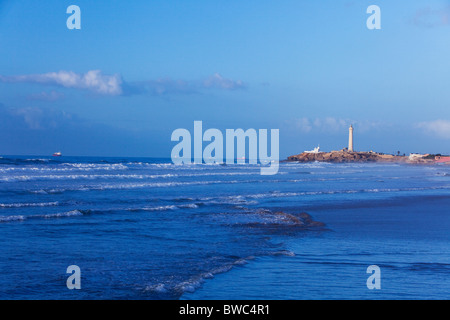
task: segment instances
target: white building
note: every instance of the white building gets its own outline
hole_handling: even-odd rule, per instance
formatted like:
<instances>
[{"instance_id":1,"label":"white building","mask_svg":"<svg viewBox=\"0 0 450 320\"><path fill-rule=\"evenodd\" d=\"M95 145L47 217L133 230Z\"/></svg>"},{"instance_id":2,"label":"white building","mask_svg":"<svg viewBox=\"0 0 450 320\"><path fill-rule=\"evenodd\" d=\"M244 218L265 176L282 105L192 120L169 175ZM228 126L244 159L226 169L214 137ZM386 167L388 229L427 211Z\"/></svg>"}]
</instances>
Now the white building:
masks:
<instances>
[{"instance_id":1,"label":"white building","mask_svg":"<svg viewBox=\"0 0 450 320\"><path fill-rule=\"evenodd\" d=\"M354 151L353 146L353 129L352 124L349 129L349 139L348 150L349 152L353 152Z\"/></svg>"}]
</instances>

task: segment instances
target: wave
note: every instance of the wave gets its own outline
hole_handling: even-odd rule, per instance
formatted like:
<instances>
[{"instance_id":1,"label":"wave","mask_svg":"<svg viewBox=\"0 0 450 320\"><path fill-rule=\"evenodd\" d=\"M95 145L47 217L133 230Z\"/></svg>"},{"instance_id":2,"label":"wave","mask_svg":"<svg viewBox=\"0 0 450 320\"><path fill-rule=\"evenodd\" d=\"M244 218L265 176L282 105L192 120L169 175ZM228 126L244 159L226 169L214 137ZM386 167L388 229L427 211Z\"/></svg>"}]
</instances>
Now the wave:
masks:
<instances>
[{"instance_id":1,"label":"wave","mask_svg":"<svg viewBox=\"0 0 450 320\"><path fill-rule=\"evenodd\" d=\"M145 170L160 169L180 172L181 171L202 171L233 170L242 171L242 170L258 172L259 174L260 165L252 165L248 164L242 165L234 164L223 166L216 164L188 164L176 165L172 163L156 163L134 162L85 162L63 162L51 159L0 159L0 172L29 171L56 172L87 171L96 171L137 170L141 169ZM239 173L233 173L237 175Z\"/></svg>"},{"instance_id":2,"label":"wave","mask_svg":"<svg viewBox=\"0 0 450 320\"><path fill-rule=\"evenodd\" d=\"M292 257L296 256L295 252L288 250L281 250L279 251L266 253L269 255L276 256L285 256Z\"/></svg>"},{"instance_id":3,"label":"wave","mask_svg":"<svg viewBox=\"0 0 450 320\"><path fill-rule=\"evenodd\" d=\"M213 173L201 173L179 174L174 174L170 173L164 174L83 174L57 175L53 174L47 175L15 175L3 177L0 177L0 182L14 182L18 181L22 182L26 181L43 180L75 180L82 179L86 180L109 179L129 179L142 180L147 179L170 178L197 177L207 176L205 177L215 176L242 176L255 175L258 173L238 172L215 172ZM284 171L278 174L286 174Z\"/></svg>"},{"instance_id":4,"label":"wave","mask_svg":"<svg viewBox=\"0 0 450 320\"><path fill-rule=\"evenodd\" d=\"M438 186L434 187L421 187L399 188L381 188L365 189L343 190L314 191L294 192L277 192L263 193L250 195L246 195L246 197L253 198L278 197L305 196L303 195L316 195L339 194L345 194L368 193L376 193L399 192L417 191L438 190L446 190L450 189L450 186Z\"/></svg>"},{"instance_id":5,"label":"wave","mask_svg":"<svg viewBox=\"0 0 450 320\"><path fill-rule=\"evenodd\" d=\"M26 217L22 215L17 215L13 216L0 216L0 223L8 222L21 221L26 220Z\"/></svg>"},{"instance_id":6,"label":"wave","mask_svg":"<svg viewBox=\"0 0 450 320\"><path fill-rule=\"evenodd\" d=\"M205 181L183 182L164 182L142 183L115 184L93 185L88 185L72 188L57 188L47 189L27 190L26 193L41 194L53 194L62 193L70 191L79 191L112 190L130 189L149 188L177 187L186 186L200 185L221 184L229 184L244 183L259 182L257 181L236 181L238 180L228 181L217 180L215 181Z\"/></svg>"},{"instance_id":7,"label":"wave","mask_svg":"<svg viewBox=\"0 0 450 320\"><path fill-rule=\"evenodd\" d=\"M11 158L5 157L7 158L0 158L0 165L20 165L41 164L45 164L56 163L54 164L60 163L60 162L54 159L44 158L31 158L27 159L19 158Z\"/></svg>"},{"instance_id":8,"label":"wave","mask_svg":"<svg viewBox=\"0 0 450 320\"><path fill-rule=\"evenodd\" d=\"M25 175L21 176L17 176L1 177L0 181L5 182L25 181L42 180L72 180L83 179L87 180L106 179L133 179L140 180L145 179L166 178L175 177L178 175L170 174L148 175L127 174L129 175L117 174L85 174L81 175L35 175L29 176Z\"/></svg>"},{"instance_id":9,"label":"wave","mask_svg":"<svg viewBox=\"0 0 450 320\"><path fill-rule=\"evenodd\" d=\"M229 172L221 173L175 174L82 174L60 175L16 175L0 177L0 182L18 182L35 181L58 180L62 181L79 180L110 180L114 179L123 180L137 180L160 179L174 178L195 177L234 176L251 176L260 177L259 173ZM284 180L276 179L254 180L240 180L241 183L261 182L264 183L279 183L288 182L292 183L307 182L347 181L353 180L356 181L361 181L361 178L357 177L352 178L348 177L341 177L337 178L313 178L291 179ZM402 179L401 177L387 177L389 178L384 178L385 180ZM283 175L288 173L279 173Z\"/></svg>"},{"instance_id":10,"label":"wave","mask_svg":"<svg viewBox=\"0 0 450 320\"><path fill-rule=\"evenodd\" d=\"M146 211L165 211L183 209L194 209L199 207L199 205L192 203L193 204L174 205L158 206L152 207L130 208L117 208L103 209L99 211L93 210L72 210L65 212L47 214L25 215L18 215L0 216L0 222L6 222L23 221L33 219L48 219L79 216L87 215L87 214L111 212L119 210L125 210L133 212ZM54 206L58 205L58 201L53 203L28 203L6 204L0 204L0 207L7 208L41 206Z\"/></svg>"},{"instance_id":11,"label":"wave","mask_svg":"<svg viewBox=\"0 0 450 320\"><path fill-rule=\"evenodd\" d=\"M194 209L199 207L199 205L195 204L187 204L183 205L171 205L152 207L133 208L129 208L126 210L135 212L138 211L164 211L181 209L185 208L190 209Z\"/></svg>"},{"instance_id":12,"label":"wave","mask_svg":"<svg viewBox=\"0 0 450 320\"><path fill-rule=\"evenodd\" d=\"M318 196L323 195L346 194L371 193L389 193L417 191L438 190L446 190L450 189L450 186L443 186L439 187L419 188L403 188L367 189L345 190L312 191L292 192L287 192L273 191L269 192L239 195L233 195L205 197L187 197L167 198L156 199L159 201L165 201L179 203L191 202L185 206L195 207L213 205L235 205L235 208L244 209L249 209L244 207L236 207L240 205L251 205L260 203L256 200L262 199L281 198L304 196ZM179 205L172 205L170 206L162 206L162 208L174 209L174 207L183 207Z\"/></svg>"},{"instance_id":13,"label":"wave","mask_svg":"<svg viewBox=\"0 0 450 320\"><path fill-rule=\"evenodd\" d=\"M82 216L86 213L88 212L86 211L73 210L67 212L51 214L40 215L30 216L33 218L40 218L42 217L46 219L57 218L65 217Z\"/></svg>"},{"instance_id":14,"label":"wave","mask_svg":"<svg viewBox=\"0 0 450 320\"><path fill-rule=\"evenodd\" d=\"M59 204L59 202L55 201L55 202L35 203L0 203L0 208L13 208L32 207L41 207L54 206L58 206Z\"/></svg>"},{"instance_id":15,"label":"wave","mask_svg":"<svg viewBox=\"0 0 450 320\"><path fill-rule=\"evenodd\" d=\"M20 189L15 190L13 189L1 190L2 193L23 194L62 194L66 192L83 192L96 191L119 190L155 188L164 188L209 185L221 184L268 183L275 182L271 180L246 180L242 181L236 180L216 180L214 181L169 182L151 182L129 183L96 184L92 185L81 185L73 187L58 187L26 190ZM397 188L348 189L340 190L308 191L286 192L273 191L253 194L232 195L215 197L197 197L191 199L196 201L203 202L208 201L212 204L228 203L233 204L243 204L249 201L267 198L323 195L344 194L381 193L418 192L422 191L445 190L450 190L450 185L442 186L419 187ZM166 201L185 202L192 198L179 197L170 199L160 199ZM275 183L280 182L276 179Z\"/></svg>"},{"instance_id":16,"label":"wave","mask_svg":"<svg viewBox=\"0 0 450 320\"><path fill-rule=\"evenodd\" d=\"M203 272L188 279L177 283L173 283L169 281L148 285L144 289L143 291L157 294L168 294L172 293L177 296L181 296L186 293L192 293L203 286L206 280L213 279L216 275L228 272L234 268L245 265L256 258L253 254L244 258L238 258L230 262L214 267L210 270ZM265 251L258 253L258 256L284 256L291 257L296 256L294 252L287 250L274 251L276 252Z\"/></svg>"},{"instance_id":17,"label":"wave","mask_svg":"<svg viewBox=\"0 0 450 320\"><path fill-rule=\"evenodd\" d=\"M79 169L85 169L108 170L125 170L129 169L129 167L123 164L119 163L111 163L106 164L100 163L62 163L61 166L71 167Z\"/></svg>"},{"instance_id":18,"label":"wave","mask_svg":"<svg viewBox=\"0 0 450 320\"><path fill-rule=\"evenodd\" d=\"M120 163L113 163L109 164L101 163L62 163L57 161L45 159L29 161L25 160L21 160L17 162L6 163L0 159L0 165L14 165L10 167L1 167L0 172L23 171L33 171L54 172L77 171L88 171L101 170L105 171L122 170L126 170L130 169L128 166ZM31 166L35 164L40 166Z\"/></svg>"},{"instance_id":19,"label":"wave","mask_svg":"<svg viewBox=\"0 0 450 320\"><path fill-rule=\"evenodd\" d=\"M82 216L86 214L90 213L90 211L76 210L72 210L66 212L50 214L34 215L27 215L29 216L22 215L0 216L0 223L5 223L9 222L22 221L33 219L50 219L67 217Z\"/></svg>"},{"instance_id":20,"label":"wave","mask_svg":"<svg viewBox=\"0 0 450 320\"><path fill-rule=\"evenodd\" d=\"M148 292L152 293L161 294L173 293L177 296L181 296L185 293L191 293L195 291L202 286L205 280L214 278L216 275L230 271L233 267L240 266L246 264L251 260L256 258L253 256L249 256L245 258L239 258L231 262L223 264L224 265L214 267L210 270L201 273L181 282L175 283L169 281L164 283L159 283L148 285L143 289L144 292Z\"/></svg>"},{"instance_id":21,"label":"wave","mask_svg":"<svg viewBox=\"0 0 450 320\"><path fill-rule=\"evenodd\" d=\"M275 191L263 193L240 195L234 195L215 197L182 198L175 198L170 201L193 201L198 204L200 203L204 205L217 204L234 204L238 205L243 204L256 204L259 202L248 200L251 199L259 200L257 199L282 198L286 197L309 196L323 195L346 194L371 193L389 193L417 191L438 190L446 190L450 189L450 186L440 186L442 187L404 188L390 188L380 189L376 188L372 189L344 190L313 191L293 192L285 192Z\"/></svg>"}]
</instances>

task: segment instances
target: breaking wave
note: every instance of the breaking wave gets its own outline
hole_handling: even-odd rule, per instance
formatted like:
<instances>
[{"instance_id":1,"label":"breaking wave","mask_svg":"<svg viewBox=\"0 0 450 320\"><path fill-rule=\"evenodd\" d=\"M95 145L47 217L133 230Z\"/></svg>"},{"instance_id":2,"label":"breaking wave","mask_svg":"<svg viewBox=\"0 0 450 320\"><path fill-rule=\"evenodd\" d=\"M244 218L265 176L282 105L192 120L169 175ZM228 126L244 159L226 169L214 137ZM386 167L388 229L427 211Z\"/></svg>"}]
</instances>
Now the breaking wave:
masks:
<instances>
[{"instance_id":1,"label":"breaking wave","mask_svg":"<svg viewBox=\"0 0 450 320\"><path fill-rule=\"evenodd\" d=\"M49 214L27 215L29 216L22 215L0 216L0 223L22 221L34 219L50 219L67 217L82 216L85 214L89 213L90 211L73 210L65 212Z\"/></svg>"},{"instance_id":2,"label":"breaking wave","mask_svg":"<svg viewBox=\"0 0 450 320\"><path fill-rule=\"evenodd\" d=\"M59 204L59 202L55 201L55 202L35 203L0 203L0 208L14 208L33 207L41 207L54 206L58 206Z\"/></svg>"},{"instance_id":3,"label":"breaking wave","mask_svg":"<svg viewBox=\"0 0 450 320\"><path fill-rule=\"evenodd\" d=\"M188 279L183 281L177 282L156 283L156 284L147 285L143 290L145 292L161 294L171 293L176 296L180 296L185 293L191 293L195 291L202 286L207 279L213 279L216 275L227 272L237 266L241 266L247 264L251 260L255 259L255 256L249 256L245 258L239 258L233 261L224 264L219 266L213 267L210 271L203 272Z\"/></svg>"}]
</instances>

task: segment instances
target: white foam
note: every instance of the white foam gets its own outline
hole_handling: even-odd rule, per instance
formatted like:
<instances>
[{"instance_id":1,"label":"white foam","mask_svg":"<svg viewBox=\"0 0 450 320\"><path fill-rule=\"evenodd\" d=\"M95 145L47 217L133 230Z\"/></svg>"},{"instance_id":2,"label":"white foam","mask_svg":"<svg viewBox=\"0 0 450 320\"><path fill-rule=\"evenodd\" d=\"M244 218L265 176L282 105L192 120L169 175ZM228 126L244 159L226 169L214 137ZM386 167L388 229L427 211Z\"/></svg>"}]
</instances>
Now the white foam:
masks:
<instances>
[{"instance_id":1,"label":"white foam","mask_svg":"<svg viewBox=\"0 0 450 320\"><path fill-rule=\"evenodd\" d=\"M198 208L198 205L196 204L186 204L182 205L170 205L162 206L150 207L134 208L130 208L126 210L133 211L162 211L175 210L183 208L192 209Z\"/></svg>"},{"instance_id":2,"label":"white foam","mask_svg":"<svg viewBox=\"0 0 450 320\"><path fill-rule=\"evenodd\" d=\"M77 216L81 216L84 214L78 210L74 210L70 211L61 213L50 214L42 215L36 215L31 217L42 217L46 219L55 218L68 217Z\"/></svg>"},{"instance_id":3,"label":"white foam","mask_svg":"<svg viewBox=\"0 0 450 320\"><path fill-rule=\"evenodd\" d=\"M63 163L62 166L73 167L79 169L84 169L89 168L87 169L107 170L126 170L130 168L128 166L118 163L110 164L106 164L86 163Z\"/></svg>"},{"instance_id":4,"label":"white foam","mask_svg":"<svg viewBox=\"0 0 450 320\"><path fill-rule=\"evenodd\" d=\"M196 204L187 204L185 205L180 205L177 207L182 208L198 208L198 205Z\"/></svg>"},{"instance_id":5,"label":"white foam","mask_svg":"<svg viewBox=\"0 0 450 320\"><path fill-rule=\"evenodd\" d=\"M0 203L0 207L3 208L11 208L30 207L39 207L52 206L56 206L60 203L56 202L48 202L44 203L4 203Z\"/></svg>"},{"instance_id":6,"label":"white foam","mask_svg":"<svg viewBox=\"0 0 450 320\"><path fill-rule=\"evenodd\" d=\"M22 221L30 219L45 219L60 218L65 217L82 216L83 214L81 211L77 210L71 210L71 211L59 213L50 214L38 215L32 215L26 216L22 215L6 216L0 216L0 222L7 222Z\"/></svg>"},{"instance_id":7,"label":"white foam","mask_svg":"<svg viewBox=\"0 0 450 320\"><path fill-rule=\"evenodd\" d=\"M134 209L128 209L131 211L141 210L142 211L158 211L175 210L179 208L175 205L168 205L166 206L150 207L146 207Z\"/></svg>"},{"instance_id":8,"label":"white foam","mask_svg":"<svg viewBox=\"0 0 450 320\"><path fill-rule=\"evenodd\" d=\"M148 179L165 178L176 177L179 175L171 174L145 175L143 174L72 174L70 175L15 175L7 177L1 177L0 181L7 182L22 181L45 180L75 180L82 179L86 180L107 179L134 179L139 180Z\"/></svg>"},{"instance_id":9,"label":"white foam","mask_svg":"<svg viewBox=\"0 0 450 320\"><path fill-rule=\"evenodd\" d=\"M167 288L166 288L165 284L160 283L160 284L151 285L146 287L144 290L144 291L148 291L160 293L165 293L167 292Z\"/></svg>"},{"instance_id":10,"label":"white foam","mask_svg":"<svg viewBox=\"0 0 450 320\"><path fill-rule=\"evenodd\" d=\"M3 222L9 222L18 221L22 221L26 219L25 216L19 215L15 216L0 216L0 223Z\"/></svg>"}]
</instances>

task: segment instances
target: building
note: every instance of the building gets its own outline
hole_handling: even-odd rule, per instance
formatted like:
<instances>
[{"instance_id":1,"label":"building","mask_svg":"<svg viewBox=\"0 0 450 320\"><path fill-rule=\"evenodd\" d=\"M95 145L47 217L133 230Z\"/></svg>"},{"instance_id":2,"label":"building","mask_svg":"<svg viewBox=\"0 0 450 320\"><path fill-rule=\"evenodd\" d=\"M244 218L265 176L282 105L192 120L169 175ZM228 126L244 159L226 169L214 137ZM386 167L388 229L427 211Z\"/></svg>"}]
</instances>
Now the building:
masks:
<instances>
[{"instance_id":1,"label":"building","mask_svg":"<svg viewBox=\"0 0 450 320\"><path fill-rule=\"evenodd\" d=\"M408 158L411 161L415 161L426 157L430 155L428 154L423 154L411 153Z\"/></svg>"},{"instance_id":2,"label":"building","mask_svg":"<svg viewBox=\"0 0 450 320\"><path fill-rule=\"evenodd\" d=\"M303 151L306 153L313 153L315 154L320 153L320 146L317 147L310 151Z\"/></svg>"},{"instance_id":3,"label":"building","mask_svg":"<svg viewBox=\"0 0 450 320\"><path fill-rule=\"evenodd\" d=\"M349 137L348 152L352 152L354 151L353 146L353 129L352 124L349 129Z\"/></svg>"}]
</instances>

